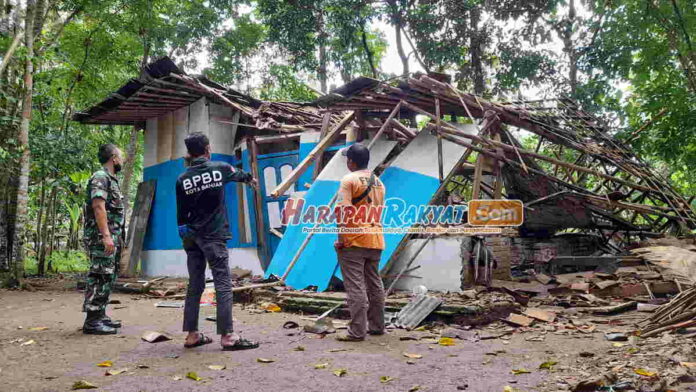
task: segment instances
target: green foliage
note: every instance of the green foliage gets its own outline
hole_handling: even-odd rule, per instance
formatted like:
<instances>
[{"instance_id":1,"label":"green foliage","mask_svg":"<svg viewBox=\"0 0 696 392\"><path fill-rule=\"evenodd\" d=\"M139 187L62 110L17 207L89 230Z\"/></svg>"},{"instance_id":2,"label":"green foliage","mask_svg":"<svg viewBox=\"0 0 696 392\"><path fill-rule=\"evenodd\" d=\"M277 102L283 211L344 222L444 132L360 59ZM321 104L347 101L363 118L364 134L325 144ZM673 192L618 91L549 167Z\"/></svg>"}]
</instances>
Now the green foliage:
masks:
<instances>
[{"instance_id":1,"label":"green foliage","mask_svg":"<svg viewBox=\"0 0 696 392\"><path fill-rule=\"evenodd\" d=\"M258 91L260 99L272 101L282 101L309 102L317 98L317 93L308 87L307 84L298 78L290 66L276 65L271 65L268 73L264 79L262 84Z\"/></svg>"},{"instance_id":2,"label":"green foliage","mask_svg":"<svg viewBox=\"0 0 696 392\"><path fill-rule=\"evenodd\" d=\"M213 66L205 71L206 75L218 82L229 85L249 79L257 68L252 63L252 58L261 53L267 34L267 29L263 24L252 21L251 15L243 15L234 20L234 26L223 34L214 39L211 50L214 59Z\"/></svg>"},{"instance_id":3,"label":"green foliage","mask_svg":"<svg viewBox=\"0 0 696 392\"><path fill-rule=\"evenodd\" d=\"M604 14L604 22L593 46L586 48L581 64L584 71L592 77L585 91L584 101L596 107L602 105L616 113L626 130L622 135L626 137L666 109L665 114L645 128L633 144L646 158L656 158L665 163L673 173L672 179L678 187L687 194L695 194L693 185L696 181L696 172L692 169L696 162L696 60L696 52L691 41L696 35L696 10L690 1L656 2L646 2L635 0L627 0L619 4L597 2L595 12Z\"/></svg>"},{"instance_id":4,"label":"green foliage","mask_svg":"<svg viewBox=\"0 0 696 392\"><path fill-rule=\"evenodd\" d=\"M89 260L84 251L58 251L52 253L49 260L53 268L52 272L59 273L85 272L89 270ZM37 266L37 260L33 257L27 257L25 260L25 269L27 274L31 275L35 275L38 273Z\"/></svg>"}]
</instances>

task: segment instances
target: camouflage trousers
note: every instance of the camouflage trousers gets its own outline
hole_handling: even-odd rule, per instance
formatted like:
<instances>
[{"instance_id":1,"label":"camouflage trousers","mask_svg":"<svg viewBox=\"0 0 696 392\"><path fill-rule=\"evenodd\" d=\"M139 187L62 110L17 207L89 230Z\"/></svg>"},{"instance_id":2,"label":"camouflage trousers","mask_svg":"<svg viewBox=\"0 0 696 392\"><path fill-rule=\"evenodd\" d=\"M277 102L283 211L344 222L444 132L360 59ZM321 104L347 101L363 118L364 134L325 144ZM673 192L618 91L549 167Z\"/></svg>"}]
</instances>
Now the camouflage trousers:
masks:
<instances>
[{"instance_id":1,"label":"camouflage trousers","mask_svg":"<svg viewBox=\"0 0 696 392\"><path fill-rule=\"evenodd\" d=\"M83 307L83 312L94 312L103 311L108 303L111 292L118 275L120 255L120 247L116 246L115 252L109 256L105 255L103 245L89 246L87 250L90 261L90 268L86 279L85 296Z\"/></svg>"}]
</instances>

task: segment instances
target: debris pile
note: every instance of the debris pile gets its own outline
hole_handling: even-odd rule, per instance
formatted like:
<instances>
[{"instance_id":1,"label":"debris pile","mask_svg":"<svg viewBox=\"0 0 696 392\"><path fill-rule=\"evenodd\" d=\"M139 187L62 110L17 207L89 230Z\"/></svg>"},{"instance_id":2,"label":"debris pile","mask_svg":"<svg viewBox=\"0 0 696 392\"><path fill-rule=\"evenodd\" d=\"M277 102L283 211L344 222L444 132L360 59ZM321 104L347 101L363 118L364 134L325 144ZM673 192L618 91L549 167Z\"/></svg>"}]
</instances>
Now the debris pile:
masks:
<instances>
[{"instance_id":1,"label":"debris pile","mask_svg":"<svg viewBox=\"0 0 696 392\"><path fill-rule=\"evenodd\" d=\"M670 331L681 328L686 328L696 326L696 286L679 294L668 303L656 309L652 315L641 323L642 327L640 336L646 338L659 335L664 332Z\"/></svg>"}]
</instances>

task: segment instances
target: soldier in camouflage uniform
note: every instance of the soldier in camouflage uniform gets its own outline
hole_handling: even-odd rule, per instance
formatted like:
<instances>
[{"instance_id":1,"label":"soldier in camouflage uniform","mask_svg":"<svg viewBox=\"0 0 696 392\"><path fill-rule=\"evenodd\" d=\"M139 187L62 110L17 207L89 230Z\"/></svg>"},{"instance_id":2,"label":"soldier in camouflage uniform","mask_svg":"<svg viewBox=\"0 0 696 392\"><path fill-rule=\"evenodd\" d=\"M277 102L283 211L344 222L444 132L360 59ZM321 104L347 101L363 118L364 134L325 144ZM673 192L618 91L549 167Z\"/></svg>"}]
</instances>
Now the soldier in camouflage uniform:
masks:
<instances>
[{"instance_id":1,"label":"soldier in camouflage uniform","mask_svg":"<svg viewBox=\"0 0 696 392\"><path fill-rule=\"evenodd\" d=\"M112 287L117 277L118 272L124 222L124 207L118 179L114 176L121 170L122 160L122 153L114 144L105 144L100 146L98 156L103 168L93 174L88 183L85 210L84 241L90 261L90 268L87 278L83 311L87 313L82 333L89 334L115 334L121 326L120 321L112 320L106 315L105 308L108 303Z\"/></svg>"}]
</instances>

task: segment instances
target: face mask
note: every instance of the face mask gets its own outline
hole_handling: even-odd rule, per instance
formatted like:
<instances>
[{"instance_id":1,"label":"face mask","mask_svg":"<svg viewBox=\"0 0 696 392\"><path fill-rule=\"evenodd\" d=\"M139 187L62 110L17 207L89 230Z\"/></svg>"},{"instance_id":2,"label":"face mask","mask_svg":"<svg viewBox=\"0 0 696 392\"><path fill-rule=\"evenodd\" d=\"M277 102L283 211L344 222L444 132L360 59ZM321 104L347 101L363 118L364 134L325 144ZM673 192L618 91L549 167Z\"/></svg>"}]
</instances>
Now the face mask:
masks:
<instances>
[{"instance_id":1,"label":"face mask","mask_svg":"<svg viewBox=\"0 0 696 392\"><path fill-rule=\"evenodd\" d=\"M114 164L114 171L115 173L119 173L122 169L122 164L120 163L116 163L118 164Z\"/></svg>"}]
</instances>

